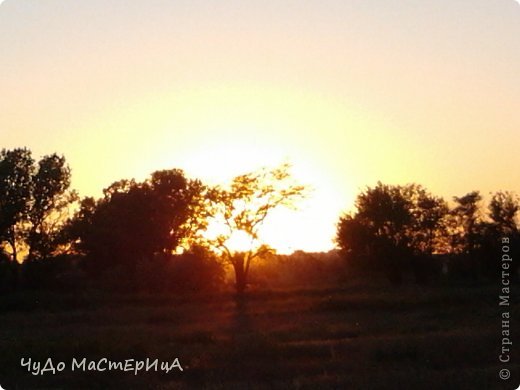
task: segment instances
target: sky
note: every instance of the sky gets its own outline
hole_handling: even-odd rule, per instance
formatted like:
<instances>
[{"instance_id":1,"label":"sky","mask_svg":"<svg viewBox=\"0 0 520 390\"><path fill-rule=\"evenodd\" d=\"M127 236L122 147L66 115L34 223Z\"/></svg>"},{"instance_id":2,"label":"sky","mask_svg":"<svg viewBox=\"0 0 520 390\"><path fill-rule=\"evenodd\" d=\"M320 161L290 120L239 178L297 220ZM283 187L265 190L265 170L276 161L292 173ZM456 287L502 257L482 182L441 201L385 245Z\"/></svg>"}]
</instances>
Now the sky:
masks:
<instances>
[{"instance_id":1,"label":"sky","mask_svg":"<svg viewBox=\"0 0 520 390\"><path fill-rule=\"evenodd\" d=\"M292 162L294 178L314 189L297 211L278 212L265 224L264 240L284 253L299 249L315 251L332 249L336 223L341 212L352 210L356 194L379 181L389 184L419 183L447 199L478 189L485 195L496 190L520 191L520 6L515 0L322 0L318 1L158 0L6 0L0 6L0 148L27 146L37 158L53 152L64 154L72 169L73 185L82 196L101 196L101 190L120 178L142 179L157 169L182 168L189 177L220 185L239 174L284 162Z\"/></svg>"}]
</instances>

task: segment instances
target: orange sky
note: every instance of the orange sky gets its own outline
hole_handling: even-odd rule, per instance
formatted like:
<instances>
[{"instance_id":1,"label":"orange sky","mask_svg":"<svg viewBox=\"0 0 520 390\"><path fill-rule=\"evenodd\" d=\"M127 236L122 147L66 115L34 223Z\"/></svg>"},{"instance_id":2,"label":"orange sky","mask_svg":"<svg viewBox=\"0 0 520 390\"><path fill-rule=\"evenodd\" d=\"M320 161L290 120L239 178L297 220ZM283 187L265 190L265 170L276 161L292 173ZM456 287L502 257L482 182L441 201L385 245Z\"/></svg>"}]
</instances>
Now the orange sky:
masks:
<instances>
[{"instance_id":1,"label":"orange sky","mask_svg":"<svg viewBox=\"0 0 520 390\"><path fill-rule=\"evenodd\" d=\"M479 188L484 194L498 189L520 191L520 7L514 0L438 1L238 1L134 1L6 0L0 7L0 147L28 146L38 156L56 151L65 154L73 170L73 185L83 195L97 195L114 180L132 177L142 179L155 169L179 168L210 183L220 183L242 172L285 161L293 162L295 176L315 189L298 213L280 213L267 223L264 239L284 252L295 249L322 250L330 248L339 212L351 208L356 192L379 181L396 184L416 182L447 198Z\"/></svg>"}]
</instances>

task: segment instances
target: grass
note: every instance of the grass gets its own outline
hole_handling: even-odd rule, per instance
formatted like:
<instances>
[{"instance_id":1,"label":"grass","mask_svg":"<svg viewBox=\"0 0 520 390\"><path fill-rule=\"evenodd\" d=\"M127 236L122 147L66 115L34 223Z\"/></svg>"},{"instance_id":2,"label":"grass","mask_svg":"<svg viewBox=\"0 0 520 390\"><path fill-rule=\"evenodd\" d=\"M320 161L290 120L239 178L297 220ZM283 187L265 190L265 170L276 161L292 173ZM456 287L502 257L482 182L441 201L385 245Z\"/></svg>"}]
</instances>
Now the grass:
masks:
<instances>
[{"instance_id":1,"label":"grass","mask_svg":"<svg viewBox=\"0 0 520 390\"><path fill-rule=\"evenodd\" d=\"M414 287L373 289L358 286L339 288L310 288L251 292L245 300L237 302L230 293L190 296L156 295L18 293L0 297L0 384L6 389L108 389L115 388L138 389L362 389L514 389L520 380L515 340L520 346L520 337L513 335L513 364L501 365L498 360L500 341L500 316L496 287L432 287L425 289ZM106 372L80 371L71 372L70 363L73 357L96 361L104 357L114 361L147 358L171 361L177 356L185 371L132 373L115 371ZM22 357L43 361L49 357L67 363L66 369L54 375L33 376L19 365ZM498 379L499 368L511 368L514 377L508 381ZM519 311L512 305L512 329ZM512 296L512 302L518 302L519 294Z\"/></svg>"}]
</instances>

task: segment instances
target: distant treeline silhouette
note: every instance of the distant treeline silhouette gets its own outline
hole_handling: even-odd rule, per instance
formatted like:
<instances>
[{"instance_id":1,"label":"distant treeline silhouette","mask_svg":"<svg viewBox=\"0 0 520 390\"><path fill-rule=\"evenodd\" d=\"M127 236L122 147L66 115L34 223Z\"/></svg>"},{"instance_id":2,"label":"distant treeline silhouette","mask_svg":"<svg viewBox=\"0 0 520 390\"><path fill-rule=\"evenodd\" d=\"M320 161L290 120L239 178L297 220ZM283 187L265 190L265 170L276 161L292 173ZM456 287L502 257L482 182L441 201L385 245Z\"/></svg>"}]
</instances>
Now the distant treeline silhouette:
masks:
<instances>
[{"instance_id":1,"label":"distant treeline silhouette","mask_svg":"<svg viewBox=\"0 0 520 390\"><path fill-rule=\"evenodd\" d=\"M465 278L476 279L501 277L502 251L508 251L511 258L518 258L520 247L520 236L517 215L519 208L518 196L509 192L497 192L492 195L486 210L481 206L482 198L477 190L460 197L454 197L451 208L443 198L433 195L420 185L385 185L380 182L374 187L367 189L356 197L356 212L343 215L338 222L336 241L348 262L350 270L354 273L371 276L379 274L398 284L409 277L423 283L442 272ZM509 269L511 279L517 280L519 267L515 265Z\"/></svg>"},{"instance_id":2,"label":"distant treeline silhouette","mask_svg":"<svg viewBox=\"0 0 520 390\"><path fill-rule=\"evenodd\" d=\"M433 195L419 185L391 186L380 183L358 195L355 212L340 216L336 236L338 250L327 254L306 254L300 251L290 255L278 255L266 245L258 245L258 229L274 208L291 205L305 195L305 187L292 183L287 165L237 176L229 188L211 187L198 180L189 179L178 169L155 171L145 181L121 180L104 189L101 199L81 198L70 187L71 173L64 157L53 153L35 161L27 148L0 151L0 290L7 291L26 289L78 290L88 288L129 291L197 291L220 288L224 285L227 265L234 270L236 291L243 294L248 284L266 286L340 282L353 278L387 279L395 284L412 279L422 284L444 276L482 280L499 276L502 245L506 241L512 258L517 258L520 245L519 227L516 219L519 206L517 195L507 192L498 192L492 195L486 211L481 207L481 195L476 191L455 199L452 207L443 199ZM229 247L228 240L237 231L243 232L251 241L251 248L238 252ZM204 234L210 220L219 216L228 232L210 240ZM253 259L258 265L255 273L249 273ZM510 272L518 277L516 267Z\"/></svg>"}]
</instances>

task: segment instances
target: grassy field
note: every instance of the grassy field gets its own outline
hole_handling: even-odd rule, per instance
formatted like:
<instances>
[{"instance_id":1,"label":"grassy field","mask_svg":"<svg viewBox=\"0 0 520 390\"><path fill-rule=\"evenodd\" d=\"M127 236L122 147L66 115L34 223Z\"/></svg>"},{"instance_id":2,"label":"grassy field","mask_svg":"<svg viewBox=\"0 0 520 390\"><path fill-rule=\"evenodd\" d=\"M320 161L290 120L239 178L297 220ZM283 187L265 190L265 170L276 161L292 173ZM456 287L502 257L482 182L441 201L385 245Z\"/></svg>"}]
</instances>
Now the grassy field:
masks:
<instances>
[{"instance_id":1,"label":"grassy field","mask_svg":"<svg viewBox=\"0 0 520 390\"><path fill-rule=\"evenodd\" d=\"M230 292L201 296L145 295L102 295L22 293L0 297L0 383L6 390L19 389L236 389L248 388L259 389L515 389L520 382L520 337L513 336L512 363L505 365L498 362L501 322L497 287L373 288L352 286L343 288L309 288L250 292L247 299L237 301ZM177 357L184 371L159 372L83 371L71 371L72 359L123 361L127 359L157 359L171 362ZM54 363L64 361L67 368L56 374L33 375L19 364L22 357L43 362L51 356ZM511 369L512 377L509 381L499 380L498 371L505 367ZM512 305L511 328L520 327L518 310ZM512 302L518 302L519 294L512 296Z\"/></svg>"}]
</instances>

